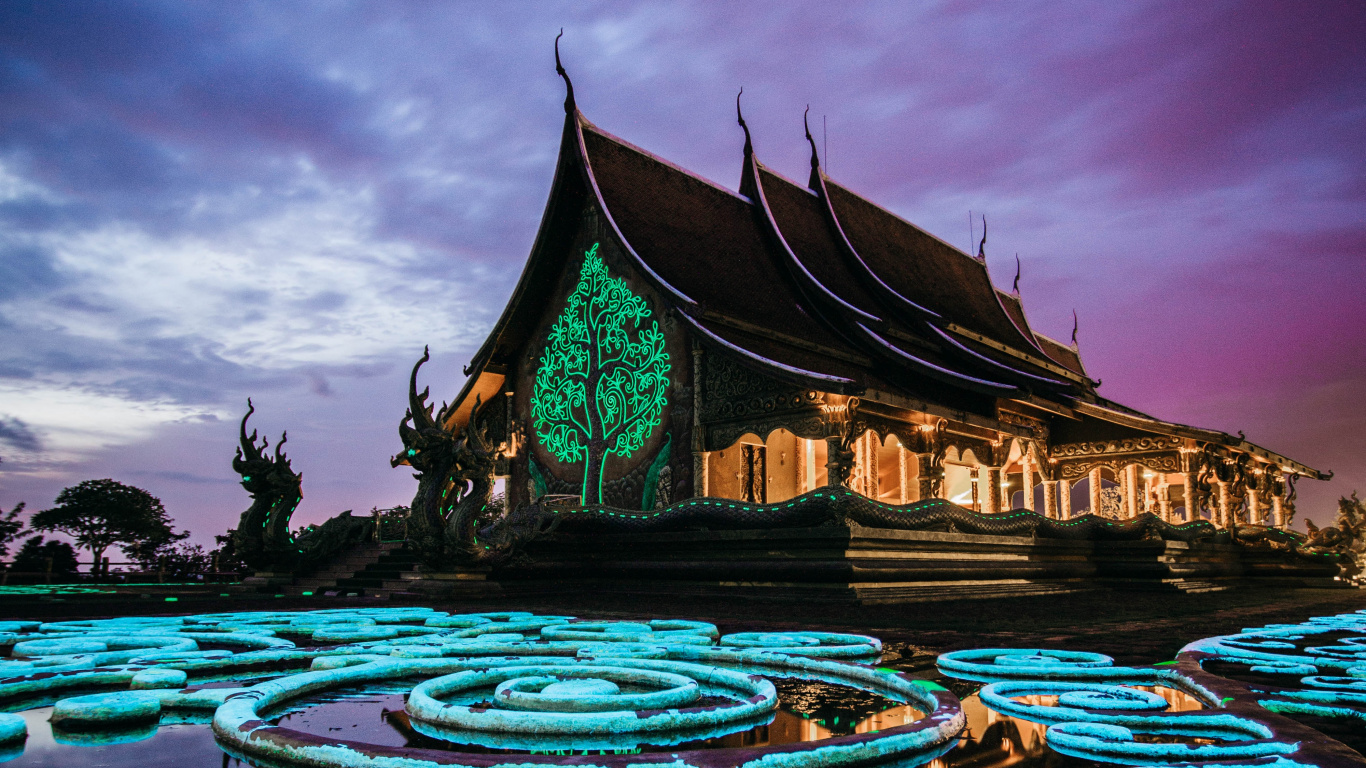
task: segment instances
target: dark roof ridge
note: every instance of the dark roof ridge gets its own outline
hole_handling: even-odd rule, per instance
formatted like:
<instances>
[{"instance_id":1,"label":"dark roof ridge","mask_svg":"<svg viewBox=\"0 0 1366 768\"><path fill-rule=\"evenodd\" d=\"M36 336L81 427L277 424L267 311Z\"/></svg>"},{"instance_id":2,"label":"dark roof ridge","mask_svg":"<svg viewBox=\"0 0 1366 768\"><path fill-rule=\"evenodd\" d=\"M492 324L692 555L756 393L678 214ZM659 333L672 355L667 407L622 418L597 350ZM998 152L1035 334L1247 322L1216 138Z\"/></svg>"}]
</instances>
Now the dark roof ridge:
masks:
<instances>
[{"instance_id":1,"label":"dark roof ridge","mask_svg":"<svg viewBox=\"0 0 1366 768\"><path fill-rule=\"evenodd\" d=\"M749 204L754 204L750 198L739 192L728 188L647 150L601 128L580 115L582 127L640 154L673 170L737 199Z\"/></svg>"},{"instance_id":2,"label":"dark roof ridge","mask_svg":"<svg viewBox=\"0 0 1366 768\"><path fill-rule=\"evenodd\" d=\"M883 319L858 308L841 297L822 283L807 268L795 254L782 234L766 199L760 175L761 167L765 170L751 151L746 154L744 168L742 172L742 189L751 189L756 211L756 215L777 245L785 266L804 294L810 292L813 302L833 305L842 316L851 316L858 321L879 325L884 323ZM847 336L849 329L840 327L831 317L825 320L840 335ZM827 313L817 311L817 315L825 319Z\"/></svg>"},{"instance_id":3,"label":"dark roof ridge","mask_svg":"<svg viewBox=\"0 0 1366 768\"><path fill-rule=\"evenodd\" d=\"M689 311L700 311L695 301L672 285L654 270L635 250L621 231L613 217L603 197L592 169L591 161L583 137L582 130L586 121L577 109L569 117L573 122L573 134L580 163L580 169L586 185L612 232L636 268L659 290Z\"/></svg>"},{"instance_id":4,"label":"dark roof ridge","mask_svg":"<svg viewBox=\"0 0 1366 768\"><path fill-rule=\"evenodd\" d=\"M898 347L861 323L854 321L853 325L866 342L880 351L884 357L918 374L937 381L979 393L1001 397L1021 394L1018 387L972 376L939 366L924 360Z\"/></svg>"},{"instance_id":5,"label":"dark roof ridge","mask_svg":"<svg viewBox=\"0 0 1366 768\"><path fill-rule=\"evenodd\" d=\"M782 380L802 386L817 389L824 387L832 387L839 394L854 394L862 391L862 385L852 379L815 372L778 362L754 353L719 336L703 325L698 319L682 313L676 313L683 323L709 343L716 345Z\"/></svg>"},{"instance_id":6,"label":"dark roof ridge","mask_svg":"<svg viewBox=\"0 0 1366 768\"><path fill-rule=\"evenodd\" d=\"M996 288L985 261L967 254L887 208L876 203L822 174L827 185L833 185L842 192L868 205L918 233L941 245L951 253L961 257L966 261L962 263L980 271L992 294L990 299L1007 321L1007 327L1015 331L1023 345L1022 349L1042 351L1035 340L1021 332L1009 315L996 294ZM1008 340L1000 339L1003 343Z\"/></svg>"},{"instance_id":7,"label":"dark roof ridge","mask_svg":"<svg viewBox=\"0 0 1366 768\"><path fill-rule=\"evenodd\" d=\"M856 275L860 277L872 294L890 305L896 314L905 313L907 320L941 319L938 314L907 298L890 286L870 268L849 240L829 199L825 183L826 177L820 166L813 138L807 129L806 136L812 148L811 175L808 185L821 202L824 216L847 260L851 261Z\"/></svg>"}]
</instances>

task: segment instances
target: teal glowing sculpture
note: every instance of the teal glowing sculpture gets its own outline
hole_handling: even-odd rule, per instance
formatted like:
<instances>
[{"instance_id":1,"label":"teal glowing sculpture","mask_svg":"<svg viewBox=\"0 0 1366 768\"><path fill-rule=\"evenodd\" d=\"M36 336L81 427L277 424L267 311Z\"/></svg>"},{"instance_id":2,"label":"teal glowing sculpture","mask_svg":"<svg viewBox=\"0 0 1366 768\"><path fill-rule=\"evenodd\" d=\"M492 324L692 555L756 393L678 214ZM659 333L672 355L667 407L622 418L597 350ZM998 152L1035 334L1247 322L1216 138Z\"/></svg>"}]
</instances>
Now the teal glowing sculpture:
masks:
<instances>
[{"instance_id":1,"label":"teal glowing sculpture","mask_svg":"<svg viewBox=\"0 0 1366 768\"><path fill-rule=\"evenodd\" d=\"M211 728L226 753L256 765L310 765L322 768L426 768L431 766L566 765L624 768L649 764L716 768L920 765L953 747L966 719L953 693L898 671L873 667L882 647L872 636L814 632L721 635L713 623L686 620L592 621L511 611L455 615L419 607L227 613L49 622L0 621L0 641L12 654L0 662L0 696L13 710L53 702L52 735L59 744L94 746L144 740L156 734L157 724L194 724ZM692 743L769 724L779 701L772 679L786 677L856 688L921 710L925 716L903 725L793 745L748 745L699 748ZM349 688L412 685L403 707L412 730L447 744L443 750L391 747L295 730L282 713L305 697ZM27 732L23 716L0 713L0 760L22 753ZM531 752L491 759L488 748ZM678 752L639 753L648 745L678 747Z\"/></svg>"},{"instance_id":2,"label":"teal glowing sculpture","mask_svg":"<svg viewBox=\"0 0 1366 768\"><path fill-rule=\"evenodd\" d=\"M578 283L553 326L536 375L531 402L533 425L540 444L563 463L584 462L582 500L585 505L601 503L602 478L606 455L629 456L639 449L660 423L669 383L670 360L663 335L644 299L634 294L620 277L610 277L595 243L585 254Z\"/></svg>"}]
</instances>

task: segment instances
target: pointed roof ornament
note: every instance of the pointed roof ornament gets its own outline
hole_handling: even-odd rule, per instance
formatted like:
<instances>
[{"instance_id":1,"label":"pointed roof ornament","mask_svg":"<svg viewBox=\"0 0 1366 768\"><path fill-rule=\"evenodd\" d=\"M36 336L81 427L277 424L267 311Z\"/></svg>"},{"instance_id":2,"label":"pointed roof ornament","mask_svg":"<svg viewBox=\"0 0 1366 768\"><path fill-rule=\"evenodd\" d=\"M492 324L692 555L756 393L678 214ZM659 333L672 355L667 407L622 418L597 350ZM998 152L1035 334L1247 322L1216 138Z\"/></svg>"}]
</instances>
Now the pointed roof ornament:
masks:
<instances>
[{"instance_id":1,"label":"pointed roof ornament","mask_svg":"<svg viewBox=\"0 0 1366 768\"><path fill-rule=\"evenodd\" d=\"M1021 274L1021 269L1018 251L1015 255L1017 269L1015 274L1012 292L1018 295L1019 293L1019 282Z\"/></svg>"},{"instance_id":2,"label":"pointed roof ornament","mask_svg":"<svg viewBox=\"0 0 1366 768\"><path fill-rule=\"evenodd\" d=\"M1071 336L1071 345L1073 349L1076 349L1078 345L1077 338L1078 326L1078 322L1076 310L1073 310L1074 321L1074 325Z\"/></svg>"},{"instance_id":3,"label":"pointed roof ornament","mask_svg":"<svg viewBox=\"0 0 1366 768\"><path fill-rule=\"evenodd\" d=\"M807 117L810 108L808 104L803 115L803 120L805 136L811 147L810 165L814 173L819 166L819 159L816 146L809 128Z\"/></svg>"},{"instance_id":4,"label":"pointed roof ornament","mask_svg":"<svg viewBox=\"0 0 1366 768\"><path fill-rule=\"evenodd\" d=\"M985 261L985 244L987 237L987 223L984 215L982 216L983 222L983 234L979 246L977 257L980 260Z\"/></svg>"},{"instance_id":5,"label":"pointed roof ornament","mask_svg":"<svg viewBox=\"0 0 1366 768\"><path fill-rule=\"evenodd\" d=\"M564 107L566 114L572 114L576 108L573 86L565 69L561 63L558 46L559 39L563 36L563 27L555 39L555 50L556 70L557 74L563 78L566 85L567 91Z\"/></svg>"},{"instance_id":6,"label":"pointed roof ornament","mask_svg":"<svg viewBox=\"0 0 1366 768\"><path fill-rule=\"evenodd\" d=\"M743 93L743 87L741 87L736 99L737 119L739 125L743 130L745 134L744 154L747 158L753 155L753 151L750 133L741 112L740 105L740 97Z\"/></svg>"}]
</instances>

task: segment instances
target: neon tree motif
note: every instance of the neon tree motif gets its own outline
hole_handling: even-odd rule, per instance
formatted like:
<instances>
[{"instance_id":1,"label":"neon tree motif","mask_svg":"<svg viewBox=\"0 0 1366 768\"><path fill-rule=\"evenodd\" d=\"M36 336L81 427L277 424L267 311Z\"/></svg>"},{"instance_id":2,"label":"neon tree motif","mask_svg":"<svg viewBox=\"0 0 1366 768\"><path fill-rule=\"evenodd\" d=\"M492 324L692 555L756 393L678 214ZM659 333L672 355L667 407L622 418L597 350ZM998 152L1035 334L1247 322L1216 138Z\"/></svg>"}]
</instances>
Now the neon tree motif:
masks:
<instances>
[{"instance_id":1,"label":"neon tree motif","mask_svg":"<svg viewBox=\"0 0 1366 768\"><path fill-rule=\"evenodd\" d=\"M602 475L607 454L628 457L641 447L661 421L669 380L670 362L663 335L644 300L630 291L622 277L610 277L595 244L585 254L578 283L553 327L537 373L531 403L533 426L540 443L561 462L585 462L582 498L584 504L601 504Z\"/></svg>"}]
</instances>

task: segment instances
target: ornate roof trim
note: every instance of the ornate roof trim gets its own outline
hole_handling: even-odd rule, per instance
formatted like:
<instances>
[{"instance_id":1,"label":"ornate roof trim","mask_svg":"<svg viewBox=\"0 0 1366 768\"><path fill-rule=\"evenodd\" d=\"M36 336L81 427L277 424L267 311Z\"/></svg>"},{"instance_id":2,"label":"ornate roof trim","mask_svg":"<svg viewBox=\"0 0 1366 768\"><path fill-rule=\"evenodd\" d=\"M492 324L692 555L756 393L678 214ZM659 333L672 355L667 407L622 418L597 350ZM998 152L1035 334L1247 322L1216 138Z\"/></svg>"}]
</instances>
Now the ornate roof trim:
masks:
<instances>
[{"instance_id":1,"label":"ornate roof trim","mask_svg":"<svg viewBox=\"0 0 1366 768\"><path fill-rule=\"evenodd\" d=\"M705 327L698 319L682 313L675 314L689 329L700 337L704 345L710 344L720 347L778 379L804 387L833 392L839 394L860 394L863 390L862 385L852 379L815 372L791 366L760 356L721 337Z\"/></svg>"},{"instance_id":2,"label":"ornate roof trim","mask_svg":"<svg viewBox=\"0 0 1366 768\"><path fill-rule=\"evenodd\" d=\"M944 384L948 384L982 394L1000 397L1009 397L1020 394L1020 390L1015 386L970 376L935 365L919 358L894 345L861 323L854 322L853 325L863 340L897 363L913 372Z\"/></svg>"}]
</instances>

